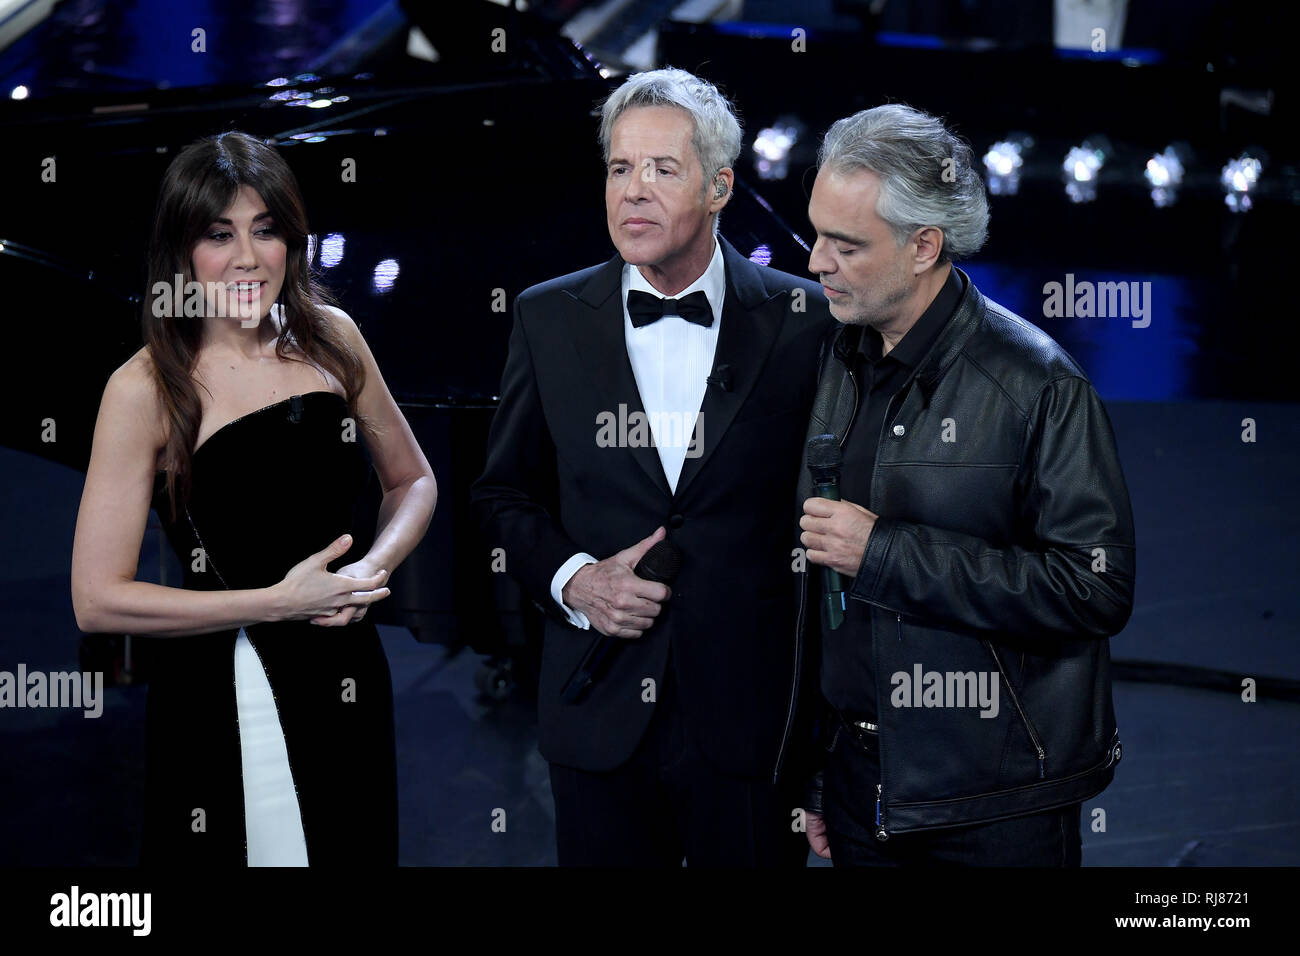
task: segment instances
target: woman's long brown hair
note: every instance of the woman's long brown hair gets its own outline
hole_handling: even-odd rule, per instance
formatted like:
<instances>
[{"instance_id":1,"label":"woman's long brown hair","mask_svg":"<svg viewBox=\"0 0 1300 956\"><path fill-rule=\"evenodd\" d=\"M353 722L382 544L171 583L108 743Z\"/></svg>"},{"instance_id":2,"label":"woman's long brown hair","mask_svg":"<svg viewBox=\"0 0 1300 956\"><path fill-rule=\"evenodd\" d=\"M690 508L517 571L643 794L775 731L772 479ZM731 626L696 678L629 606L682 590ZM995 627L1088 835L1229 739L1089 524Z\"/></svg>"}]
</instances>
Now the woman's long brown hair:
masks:
<instances>
[{"instance_id":1,"label":"woman's long brown hair","mask_svg":"<svg viewBox=\"0 0 1300 956\"><path fill-rule=\"evenodd\" d=\"M260 195L287 247L286 272L280 300L286 324L275 345L279 360L305 361L288 353L294 347L308 360L333 374L344 387L350 414L360 427L373 431L372 424L359 415L356 404L365 380L364 365L322 307L334 303L326 290L312 277L307 256L308 227L305 208L296 178L274 148L244 133L231 131L195 142L178 154L165 173L159 195L150 248L143 325L144 341L152 361L155 383L167 424L164 463L172 520L176 520L178 496L183 503L190 495L192 456L197 443L202 407L194 375L204 319L179 315L155 316L153 290L160 281L172 290L177 274L185 284L193 280L190 255L201 237L235 200L240 186L248 185Z\"/></svg>"}]
</instances>

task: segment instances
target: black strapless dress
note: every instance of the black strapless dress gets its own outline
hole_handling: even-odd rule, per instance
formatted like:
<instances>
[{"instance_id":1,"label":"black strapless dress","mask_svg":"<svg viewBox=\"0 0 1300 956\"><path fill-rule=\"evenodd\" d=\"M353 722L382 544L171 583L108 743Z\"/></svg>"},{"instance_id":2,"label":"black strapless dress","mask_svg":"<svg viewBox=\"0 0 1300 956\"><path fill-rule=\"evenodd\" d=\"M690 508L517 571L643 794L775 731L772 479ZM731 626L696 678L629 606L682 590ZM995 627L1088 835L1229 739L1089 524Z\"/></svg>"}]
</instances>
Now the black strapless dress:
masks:
<instances>
[{"instance_id":1,"label":"black strapless dress","mask_svg":"<svg viewBox=\"0 0 1300 956\"><path fill-rule=\"evenodd\" d=\"M236 688L236 647L242 645L243 665L260 660L271 727L281 729L288 766L285 795L294 790L308 864L394 866L397 860L396 768L391 677L375 624L366 619L341 627L322 627L306 621L268 622L202 635L150 639L150 683L147 700L147 768L142 864L245 866L249 861L248 841L259 807L245 807L245 779L252 724L241 749L240 715L251 681ZM370 467L358 435L350 440L347 402L336 393L320 391L294 396L236 419L211 435L194 453L191 497L172 522L162 474L157 475L153 504L184 569L183 588L198 590L254 589L275 585L295 565L346 532L353 534L353 550L328 566L331 571L360 558L367 535L353 526L354 513Z\"/></svg>"}]
</instances>

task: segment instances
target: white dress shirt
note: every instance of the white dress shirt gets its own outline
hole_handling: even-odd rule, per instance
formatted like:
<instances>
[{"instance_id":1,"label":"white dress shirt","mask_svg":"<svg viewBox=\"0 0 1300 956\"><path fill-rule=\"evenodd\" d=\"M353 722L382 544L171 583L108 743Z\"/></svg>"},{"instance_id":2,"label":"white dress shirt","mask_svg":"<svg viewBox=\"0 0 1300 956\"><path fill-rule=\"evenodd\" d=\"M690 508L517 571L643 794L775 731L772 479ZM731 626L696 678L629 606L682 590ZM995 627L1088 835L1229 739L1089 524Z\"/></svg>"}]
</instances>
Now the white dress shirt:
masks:
<instances>
[{"instance_id":1,"label":"white dress shirt","mask_svg":"<svg viewBox=\"0 0 1300 956\"><path fill-rule=\"evenodd\" d=\"M629 290L639 290L665 299L633 265L624 264L621 286L626 349L668 486L675 492L706 389L715 354L726 287L724 260L720 244L715 240L713 256L703 274L672 298L680 299L696 291L704 291L715 317L711 327L700 326L672 314L640 328L633 327L627 304ZM597 561L588 553L577 553L564 563L552 578L551 595L575 626L585 629L591 625L585 615L566 606L562 600L562 590L580 567Z\"/></svg>"}]
</instances>

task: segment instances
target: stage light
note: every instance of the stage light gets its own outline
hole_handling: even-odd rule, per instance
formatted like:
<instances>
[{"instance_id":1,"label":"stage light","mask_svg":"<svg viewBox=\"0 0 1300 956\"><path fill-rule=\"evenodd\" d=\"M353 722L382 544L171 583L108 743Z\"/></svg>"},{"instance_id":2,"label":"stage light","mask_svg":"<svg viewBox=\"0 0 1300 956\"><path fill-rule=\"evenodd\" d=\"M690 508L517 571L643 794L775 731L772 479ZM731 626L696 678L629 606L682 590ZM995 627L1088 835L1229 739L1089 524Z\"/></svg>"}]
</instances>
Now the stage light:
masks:
<instances>
[{"instance_id":1,"label":"stage light","mask_svg":"<svg viewBox=\"0 0 1300 956\"><path fill-rule=\"evenodd\" d=\"M753 250L749 256L749 260L763 266L769 266L772 259L771 248L764 243L759 245Z\"/></svg>"},{"instance_id":2,"label":"stage light","mask_svg":"<svg viewBox=\"0 0 1300 956\"><path fill-rule=\"evenodd\" d=\"M993 143L983 158L989 191L993 195L1014 195L1018 192L1020 175L1019 171L1023 165L1022 151L1025 147L1021 141L1005 140Z\"/></svg>"},{"instance_id":3,"label":"stage light","mask_svg":"<svg viewBox=\"0 0 1300 956\"><path fill-rule=\"evenodd\" d=\"M1262 168L1260 160L1244 153L1237 158L1230 160L1221 170L1221 184L1225 191L1225 203L1232 212L1245 212L1252 208L1250 193L1257 185Z\"/></svg>"},{"instance_id":4,"label":"stage light","mask_svg":"<svg viewBox=\"0 0 1300 956\"><path fill-rule=\"evenodd\" d=\"M794 117L782 117L772 126L761 129L755 137L753 148L756 157L754 163L757 174L760 179L771 181L784 179L788 173L788 158L791 149L798 139L803 126Z\"/></svg>"},{"instance_id":5,"label":"stage light","mask_svg":"<svg viewBox=\"0 0 1300 956\"><path fill-rule=\"evenodd\" d=\"M1009 176L1017 169L1023 165L1018 144L1001 141L992 145L984 157L985 166L990 175L1001 176Z\"/></svg>"},{"instance_id":6,"label":"stage light","mask_svg":"<svg viewBox=\"0 0 1300 956\"><path fill-rule=\"evenodd\" d=\"M1177 157L1168 150L1154 156L1147 161L1145 176L1152 186L1158 188L1176 188L1181 184L1183 176L1182 166Z\"/></svg>"},{"instance_id":7,"label":"stage light","mask_svg":"<svg viewBox=\"0 0 1300 956\"><path fill-rule=\"evenodd\" d=\"M315 109L321 109L332 105L330 100L326 99L317 99L307 103L307 107Z\"/></svg>"},{"instance_id":8,"label":"stage light","mask_svg":"<svg viewBox=\"0 0 1300 956\"><path fill-rule=\"evenodd\" d=\"M1102 143L1092 137L1083 141L1082 145L1071 148L1063 161L1062 168L1066 181L1066 192L1071 201L1077 203L1092 202L1096 197L1097 181L1109 151Z\"/></svg>"},{"instance_id":9,"label":"stage light","mask_svg":"<svg viewBox=\"0 0 1300 956\"><path fill-rule=\"evenodd\" d=\"M378 294L386 293L392 288L399 273L398 261L394 259L385 259L376 265L373 275L372 284L374 291Z\"/></svg>"},{"instance_id":10,"label":"stage light","mask_svg":"<svg viewBox=\"0 0 1300 956\"><path fill-rule=\"evenodd\" d=\"M344 256L345 244L344 236L340 233L329 233L321 243L321 265L325 268L331 268L339 264Z\"/></svg>"},{"instance_id":11,"label":"stage light","mask_svg":"<svg viewBox=\"0 0 1300 956\"><path fill-rule=\"evenodd\" d=\"M288 85L291 81L285 77L276 77L264 84L269 87L282 87Z\"/></svg>"},{"instance_id":12,"label":"stage light","mask_svg":"<svg viewBox=\"0 0 1300 956\"><path fill-rule=\"evenodd\" d=\"M27 86L23 85L17 85L11 91L10 98L14 100L22 100L27 98L30 92Z\"/></svg>"},{"instance_id":13,"label":"stage light","mask_svg":"<svg viewBox=\"0 0 1300 956\"><path fill-rule=\"evenodd\" d=\"M1074 147L1068 152L1063 167L1075 182L1089 182L1094 181L1104 163L1104 158L1100 151L1088 149L1084 147Z\"/></svg>"},{"instance_id":14,"label":"stage light","mask_svg":"<svg viewBox=\"0 0 1300 956\"><path fill-rule=\"evenodd\" d=\"M1173 146L1169 146L1161 153L1154 155L1147 161L1144 175L1151 188L1150 196L1159 209L1171 205L1177 200L1177 191L1183 182L1184 166Z\"/></svg>"}]
</instances>

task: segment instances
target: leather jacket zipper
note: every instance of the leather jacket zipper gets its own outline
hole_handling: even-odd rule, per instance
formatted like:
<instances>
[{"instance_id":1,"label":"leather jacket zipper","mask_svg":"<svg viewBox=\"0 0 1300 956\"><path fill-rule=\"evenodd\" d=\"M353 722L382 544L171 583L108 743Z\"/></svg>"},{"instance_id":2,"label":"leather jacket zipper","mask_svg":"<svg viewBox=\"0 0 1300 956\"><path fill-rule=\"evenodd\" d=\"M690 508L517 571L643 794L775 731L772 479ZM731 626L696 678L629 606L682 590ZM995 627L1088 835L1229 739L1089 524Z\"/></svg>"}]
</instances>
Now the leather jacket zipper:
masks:
<instances>
[{"instance_id":1,"label":"leather jacket zipper","mask_svg":"<svg viewBox=\"0 0 1300 956\"><path fill-rule=\"evenodd\" d=\"M876 827L875 836L878 841L887 840L889 835L884 823L883 800L883 767L882 770L882 782L876 785L877 798L876 803ZM902 642L902 622L901 613L896 613L896 618L898 633L898 640ZM878 734L883 740L884 726L884 721L881 719Z\"/></svg>"},{"instance_id":2,"label":"leather jacket zipper","mask_svg":"<svg viewBox=\"0 0 1300 956\"><path fill-rule=\"evenodd\" d=\"M798 613L796 620L795 643L795 662L786 727L778 753L773 775L773 784L777 781L783 763L786 747L791 733L797 702L799 674L801 662L801 639L804 623L807 585L806 569L801 582ZM839 441L842 448L856 416L857 406L857 384L851 368L846 368L854 392L853 410L848 425Z\"/></svg>"},{"instance_id":3,"label":"leather jacket zipper","mask_svg":"<svg viewBox=\"0 0 1300 956\"><path fill-rule=\"evenodd\" d=\"M877 782L876 787L876 823L875 838L882 842L888 839L889 834L885 824L885 817L883 803L883 782ZM855 377L851 367L846 365L848 376L854 390L853 412L840 443L842 447L851 430L860 402L860 395ZM884 442L885 426L883 422L881 431L878 437L877 448L869 490L869 497L875 483L875 476L879 463L879 452ZM900 642L902 637L901 628L901 613L896 612L898 623ZM879 731L882 751L883 747L884 726L882 721ZM889 417L887 407L886 422ZM874 668L878 673L878 667Z\"/></svg>"},{"instance_id":4,"label":"leather jacket zipper","mask_svg":"<svg viewBox=\"0 0 1300 956\"><path fill-rule=\"evenodd\" d=\"M856 418L859 402L859 393L856 378L851 367L846 364L846 371L851 385L853 389L854 400L849 421L840 440L840 446L843 447L849 433Z\"/></svg>"},{"instance_id":5,"label":"leather jacket zipper","mask_svg":"<svg viewBox=\"0 0 1300 956\"><path fill-rule=\"evenodd\" d=\"M1006 684L1015 706L1029 735L1037 754L1038 759L1039 779L1045 778L1045 751L1035 730L1024 710L1012 683L1003 666L999 656L991 643L985 639L985 643L993 657L1001 675Z\"/></svg>"}]
</instances>

